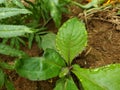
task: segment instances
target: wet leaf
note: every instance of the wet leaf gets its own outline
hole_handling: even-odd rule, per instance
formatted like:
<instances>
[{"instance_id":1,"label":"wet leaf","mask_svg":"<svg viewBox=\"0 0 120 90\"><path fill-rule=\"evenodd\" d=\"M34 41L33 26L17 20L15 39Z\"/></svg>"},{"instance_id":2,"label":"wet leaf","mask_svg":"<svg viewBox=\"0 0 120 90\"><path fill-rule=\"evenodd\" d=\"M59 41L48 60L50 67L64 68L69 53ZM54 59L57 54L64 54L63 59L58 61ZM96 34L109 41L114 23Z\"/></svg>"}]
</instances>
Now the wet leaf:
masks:
<instances>
[{"instance_id":1,"label":"wet leaf","mask_svg":"<svg viewBox=\"0 0 120 90\"><path fill-rule=\"evenodd\" d=\"M110 65L94 69L85 69L81 68L77 65L73 65L73 69L72 71L78 78L82 84L82 85L84 89L85 90L119 90L120 88L120 64L112 64Z\"/></svg>"}]
</instances>

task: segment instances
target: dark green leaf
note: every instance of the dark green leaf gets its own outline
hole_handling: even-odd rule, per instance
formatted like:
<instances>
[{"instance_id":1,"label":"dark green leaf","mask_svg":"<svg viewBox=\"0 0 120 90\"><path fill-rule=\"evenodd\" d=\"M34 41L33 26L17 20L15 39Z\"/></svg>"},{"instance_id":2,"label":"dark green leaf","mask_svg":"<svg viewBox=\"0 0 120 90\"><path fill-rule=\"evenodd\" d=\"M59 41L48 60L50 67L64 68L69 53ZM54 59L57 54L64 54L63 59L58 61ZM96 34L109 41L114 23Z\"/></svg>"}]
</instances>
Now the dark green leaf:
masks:
<instances>
[{"instance_id":1,"label":"dark green leaf","mask_svg":"<svg viewBox=\"0 0 120 90\"><path fill-rule=\"evenodd\" d=\"M56 88L55 86L54 90L78 90L78 89L74 82L72 78L63 78L59 80L58 80L56 84Z\"/></svg>"},{"instance_id":2,"label":"dark green leaf","mask_svg":"<svg viewBox=\"0 0 120 90\"><path fill-rule=\"evenodd\" d=\"M94 69L85 69L81 68L77 65L73 65L73 69L72 71L78 78L81 82L84 89L85 90L119 90L120 88L120 64L112 64L110 65Z\"/></svg>"},{"instance_id":3,"label":"dark green leaf","mask_svg":"<svg viewBox=\"0 0 120 90\"><path fill-rule=\"evenodd\" d=\"M27 78L31 80L45 80L50 78L55 77L58 75L61 70L62 67L65 66L64 60L62 59L58 53L51 49L50 49L46 50L46 51L44 55L44 57L38 57L26 58L18 60L17 61L15 65L16 65L16 70L19 75L23 77Z\"/></svg>"},{"instance_id":4,"label":"dark green leaf","mask_svg":"<svg viewBox=\"0 0 120 90\"><path fill-rule=\"evenodd\" d=\"M6 44L8 40L8 38L4 38L3 40L2 38L2 44Z\"/></svg>"},{"instance_id":5,"label":"dark green leaf","mask_svg":"<svg viewBox=\"0 0 120 90\"><path fill-rule=\"evenodd\" d=\"M2 70L0 68L0 89L4 84L5 80L4 79L5 76Z\"/></svg>"},{"instance_id":6,"label":"dark green leaf","mask_svg":"<svg viewBox=\"0 0 120 90\"><path fill-rule=\"evenodd\" d=\"M34 35L33 33L29 35L28 38L28 46L30 50L31 48L33 43Z\"/></svg>"},{"instance_id":7,"label":"dark green leaf","mask_svg":"<svg viewBox=\"0 0 120 90\"><path fill-rule=\"evenodd\" d=\"M63 24L59 30L57 35L56 38L57 36L56 42L56 46L58 50L58 51L61 55L66 61L66 62L70 64L75 57L84 50L84 49L87 44L87 34L84 23L79 21L77 18L73 18L69 20Z\"/></svg>"},{"instance_id":8,"label":"dark green leaf","mask_svg":"<svg viewBox=\"0 0 120 90\"><path fill-rule=\"evenodd\" d=\"M6 79L5 81L5 85L7 89L8 90L15 90L14 86L12 82L10 80Z\"/></svg>"},{"instance_id":9,"label":"dark green leaf","mask_svg":"<svg viewBox=\"0 0 120 90\"><path fill-rule=\"evenodd\" d=\"M10 46L2 44L0 44L0 54L8 55L18 57L27 57L28 55L24 52L20 50L16 50L16 49L10 47Z\"/></svg>"},{"instance_id":10,"label":"dark green leaf","mask_svg":"<svg viewBox=\"0 0 120 90\"><path fill-rule=\"evenodd\" d=\"M20 43L16 37L15 41L16 43L15 44L15 48L18 49L20 48Z\"/></svg>"},{"instance_id":11,"label":"dark green leaf","mask_svg":"<svg viewBox=\"0 0 120 90\"><path fill-rule=\"evenodd\" d=\"M41 48L42 46L43 50L46 50L48 48L54 49L55 51L56 46L55 48L55 43L56 35L52 33L49 33L47 34L43 36L42 35L42 39Z\"/></svg>"},{"instance_id":12,"label":"dark green leaf","mask_svg":"<svg viewBox=\"0 0 120 90\"><path fill-rule=\"evenodd\" d=\"M21 36L25 34L26 33L33 33L33 30L32 29L22 25L0 25L0 38L8 38L12 37Z\"/></svg>"},{"instance_id":13,"label":"dark green leaf","mask_svg":"<svg viewBox=\"0 0 120 90\"><path fill-rule=\"evenodd\" d=\"M35 39L37 43L39 48L41 48L41 39L40 35L37 34L35 37Z\"/></svg>"},{"instance_id":14,"label":"dark green leaf","mask_svg":"<svg viewBox=\"0 0 120 90\"><path fill-rule=\"evenodd\" d=\"M10 45L11 47L15 47L14 46L16 42L16 37L14 38L15 37L11 38Z\"/></svg>"}]
</instances>

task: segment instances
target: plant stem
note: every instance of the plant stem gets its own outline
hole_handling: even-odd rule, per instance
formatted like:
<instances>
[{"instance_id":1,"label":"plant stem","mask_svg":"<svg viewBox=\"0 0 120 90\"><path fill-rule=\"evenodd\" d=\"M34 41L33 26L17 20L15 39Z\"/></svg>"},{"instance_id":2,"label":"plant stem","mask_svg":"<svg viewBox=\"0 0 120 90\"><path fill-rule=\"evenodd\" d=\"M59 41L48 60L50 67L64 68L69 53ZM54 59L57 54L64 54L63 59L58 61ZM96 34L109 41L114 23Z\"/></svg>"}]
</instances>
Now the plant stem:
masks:
<instances>
[{"instance_id":1,"label":"plant stem","mask_svg":"<svg viewBox=\"0 0 120 90\"><path fill-rule=\"evenodd\" d=\"M89 3L85 5L83 5L74 1L71 1L71 3L78 6L79 7L84 9L88 9L92 7L94 5L91 3Z\"/></svg>"}]
</instances>

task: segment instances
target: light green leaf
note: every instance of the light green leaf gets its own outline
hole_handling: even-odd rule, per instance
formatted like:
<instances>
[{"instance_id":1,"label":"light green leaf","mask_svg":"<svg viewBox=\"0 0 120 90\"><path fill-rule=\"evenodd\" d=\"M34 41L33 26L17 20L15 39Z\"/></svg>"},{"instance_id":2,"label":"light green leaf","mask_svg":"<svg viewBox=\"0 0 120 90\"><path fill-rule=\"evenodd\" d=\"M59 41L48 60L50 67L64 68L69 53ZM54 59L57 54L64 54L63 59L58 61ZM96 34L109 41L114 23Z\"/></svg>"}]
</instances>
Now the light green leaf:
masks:
<instances>
[{"instance_id":1,"label":"light green leaf","mask_svg":"<svg viewBox=\"0 0 120 90\"><path fill-rule=\"evenodd\" d=\"M77 18L73 18L69 20L63 24L59 30L57 35L56 38L57 36L56 42L56 46L58 50L58 51L65 60L66 60L67 64L69 64L67 63L71 64L72 60L80 53L82 52L87 44L87 34L84 23L79 21Z\"/></svg>"},{"instance_id":2,"label":"light green leaf","mask_svg":"<svg viewBox=\"0 0 120 90\"><path fill-rule=\"evenodd\" d=\"M24 52L20 50L16 50L16 49L10 47L10 46L2 44L0 44L0 54L8 55L18 57L27 57L28 55Z\"/></svg>"},{"instance_id":3,"label":"light green leaf","mask_svg":"<svg viewBox=\"0 0 120 90\"><path fill-rule=\"evenodd\" d=\"M0 68L0 89L4 84L5 80L4 79L5 76L2 70Z\"/></svg>"},{"instance_id":4,"label":"light green leaf","mask_svg":"<svg viewBox=\"0 0 120 90\"><path fill-rule=\"evenodd\" d=\"M49 4L48 2L50 9L50 14L54 21L57 27L59 27L61 23L61 18L62 14L58 7L59 6L59 2L58 4L59 0L49 0Z\"/></svg>"},{"instance_id":5,"label":"light green leaf","mask_svg":"<svg viewBox=\"0 0 120 90\"><path fill-rule=\"evenodd\" d=\"M26 33L33 33L32 29L22 25L0 25L0 38L8 38L12 37L21 36L25 34Z\"/></svg>"},{"instance_id":6,"label":"light green leaf","mask_svg":"<svg viewBox=\"0 0 120 90\"><path fill-rule=\"evenodd\" d=\"M44 51L48 48L54 49L55 51L56 46L55 48L55 43L56 35L52 33L49 33L43 36L40 37L42 37L42 41L41 46L42 47Z\"/></svg>"},{"instance_id":7,"label":"light green leaf","mask_svg":"<svg viewBox=\"0 0 120 90\"><path fill-rule=\"evenodd\" d=\"M73 69L72 71L78 78L81 82L84 89L85 90L119 90L120 88L120 64L112 64L110 65L94 69L85 69L81 68L77 65L73 65Z\"/></svg>"},{"instance_id":8,"label":"light green leaf","mask_svg":"<svg viewBox=\"0 0 120 90\"><path fill-rule=\"evenodd\" d=\"M63 69L62 67L61 73L60 71L59 76L60 78L65 77L68 73L69 75L69 68L68 67L64 67Z\"/></svg>"},{"instance_id":9,"label":"light green leaf","mask_svg":"<svg viewBox=\"0 0 120 90\"><path fill-rule=\"evenodd\" d=\"M31 14L31 12L26 9L12 8L0 8L0 19L8 18L9 17L21 14Z\"/></svg>"},{"instance_id":10,"label":"light green leaf","mask_svg":"<svg viewBox=\"0 0 120 90\"><path fill-rule=\"evenodd\" d=\"M0 4L4 3L6 1L4 0L0 0Z\"/></svg>"},{"instance_id":11,"label":"light green leaf","mask_svg":"<svg viewBox=\"0 0 120 90\"><path fill-rule=\"evenodd\" d=\"M61 78L61 79L57 81L56 86L54 89L55 90L78 90L78 89L73 80L71 76L70 78Z\"/></svg>"},{"instance_id":12,"label":"light green leaf","mask_svg":"<svg viewBox=\"0 0 120 90\"><path fill-rule=\"evenodd\" d=\"M64 60L62 59L58 53L51 49L48 49L44 55L44 57L38 57L26 58L18 60L17 61L15 65L17 66L15 67L18 74L23 77L27 78L31 80L44 80L55 77L58 75L61 70L62 67L65 66Z\"/></svg>"},{"instance_id":13,"label":"light green leaf","mask_svg":"<svg viewBox=\"0 0 120 90\"><path fill-rule=\"evenodd\" d=\"M21 0L12 0L12 2L21 8L25 8Z\"/></svg>"}]
</instances>

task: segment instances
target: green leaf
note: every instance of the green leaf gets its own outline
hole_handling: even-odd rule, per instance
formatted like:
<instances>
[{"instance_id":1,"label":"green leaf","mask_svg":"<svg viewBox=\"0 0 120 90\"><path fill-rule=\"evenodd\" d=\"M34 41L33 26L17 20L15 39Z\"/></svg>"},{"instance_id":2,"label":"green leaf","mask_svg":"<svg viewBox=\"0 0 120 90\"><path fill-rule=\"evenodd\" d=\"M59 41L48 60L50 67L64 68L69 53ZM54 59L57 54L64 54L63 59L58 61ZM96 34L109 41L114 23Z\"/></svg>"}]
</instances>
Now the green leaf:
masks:
<instances>
[{"instance_id":1,"label":"green leaf","mask_svg":"<svg viewBox=\"0 0 120 90\"><path fill-rule=\"evenodd\" d=\"M33 30L32 29L22 25L0 25L0 38L8 38L12 37L21 36L25 34L26 33L33 33Z\"/></svg>"},{"instance_id":2,"label":"green leaf","mask_svg":"<svg viewBox=\"0 0 120 90\"><path fill-rule=\"evenodd\" d=\"M50 62L56 64L56 65L61 66L61 68L65 66L66 66L66 65L63 58L59 55L60 54L55 51L56 50L50 49L49 48L47 49L46 50L44 54L45 59L48 61L47 63L51 63ZM54 62L52 62L52 61L53 61Z\"/></svg>"},{"instance_id":3,"label":"green leaf","mask_svg":"<svg viewBox=\"0 0 120 90\"><path fill-rule=\"evenodd\" d=\"M8 38L3 38L2 40L2 44L6 44L8 40Z\"/></svg>"},{"instance_id":4,"label":"green leaf","mask_svg":"<svg viewBox=\"0 0 120 90\"><path fill-rule=\"evenodd\" d=\"M31 49L33 42L34 37L34 33L31 33L28 37L28 45L29 49Z\"/></svg>"},{"instance_id":5,"label":"green leaf","mask_svg":"<svg viewBox=\"0 0 120 90\"><path fill-rule=\"evenodd\" d=\"M28 55L24 52L20 50L16 50L16 49L10 47L10 46L2 44L0 44L0 54L8 55L18 57L27 57Z\"/></svg>"},{"instance_id":6,"label":"green leaf","mask_svg":"<svg viewBox=\"0 0 120 90\"><path fill-rule=\"evenodd\" d=\"M63 67L60 73L59 74L60 79L61 78L66 76L69 72L69 68L68 67L64 67L64 69Z\"/></svg>"},{"instance_id":7,"label":"green leaf","mask_svg":"<svg viewBox=\"0 0 120 90\"><path fill-rule=\"evenodd\" d=\"M41 48L41 37L38 33L36 36L35 34L35 40L37 43L39 48Z\"/></svg>"},{"instance_id":8,"label":"green leaf","mask_svg":"<svg viewBox=\"0 0 120 90\"><path fill-rule=\"evenodd\" d=\"M17 5L17 6L21 8L25 8L21 0L12 0L13 3Z\"/></svg>"},{"instance_id":9,"label":"green leaf","mask_svg":"<svg viewBox=\"0 0 120 90\"><path fill-rule=\"evenodd\" d=\"M112 64L110 65L94 69L85 69L81 68L77 65L73 65L73 69L72 71L78 78L81 82L84 89L85 90L119 90L120 88L120 64Z\"/></svg>"},{"instance_id":10,"label":"green leaf","mask_svg":"<svg viewBox=\"0 0 120 90\"><path fill-rule=\"evenodd\" d=\"M0 67L4 69L6 69L13 70L14 69L14 65L9 64L0 60Z\"/></svg>"},{"instance_id":11,"label":"green leaf","mask_svg":"<svg viewBox=\"0 0 120 90\"><path fill-rule=\"evenodd\" d=\"M71 76L70 78L61 78L61 79L57 81L56 86L54 89L55 90L78 90L78 89L73 80Z\"/></svg>"},{"instance_id":12,"label":"green leaf","mask_svg":"<svg viewBox=\"0 0 120 90\"><path fill-rule=\"evenodd\" d=\"M38 57L26 58L18 60L17 60L15 65L17 66L15 67L18 74L23 77L27 78L31 80L46 80L57 76L61 70L62 67L65 66L64 60L63 60L57 52L51 49L47 49L44 55L44 57Z\"/></svg>"},{"instance_id":13,"label":"green leaf","mask_svg":"<svg viewBox=\"0 0 120 90\"><path fill-rule=\"evenodd\" d=\"M42 47L44 51L48 48L53 49L55 50L56 46L55 48L55 43L56 35L52 33L49 33L43 36L40 37L42 37L42 41L41 46Z\"/></svg>"},{"instance_id":14,"label":"green leaf","mask_svg":"<svg viewBox=\"0 0 120 90\"><path fill-rule=\"evenodd\" d=\"M61 23L61 16L62 14L58 7L59 6L59 2L58 4L59 0L49 0L50 14L54 21L57 27L59 27Z\"/></svg>"},{"instance_id":15,"label":"green leaf","mask_svg":"<svg viewBox=\"0 0 120 90\"><path fill-rule=\"evenodd\" d=\"M31 12L26 9L12 8L0 8L0 19L4 19L9 17L14 16L21 14L31 14Z\"/></svg>"},{"instance_id":16,"label":"green leaf","mask_svg":"<svg viewBox=\"0 0 120 90\"><path fill-rule=\"evenodd\" d=\"M0 68L0 89L4 84L5 80L4 79L5 76L2 70Z\"/></svg>"},{"instance_id":17,"label":"green leaf","mask_svg":"<svg viewBox=\"0 0 120 90\"><path fill-rule=\"evenodd\" d=\"M118 10L116 14L119 15L120 15L120 10Z\"/></svg>"},{"instance_id":18,"label":"green leaf","mask_svg":"<svg viewBox=\"0 0 120 90\"><path fill-rule=\"evenodd\" d=\"M4 0L0 0L0 4L4 3L6 1Z\"/></svg>"},{"instance_id":19,"label":"green leaf","mask_svg":"<svg viewBox=\"0 0 120 90\"><path fill-rule=\"evenodd\" d=\"M10 46L12 47L16 47L14 48L19 49L20 48L20 44L23 44L25 47L26 44L24 40L22 38L18 37L14 37L9 40L10 42ZM5 37L5 39L6 39L6 38Z\"/></svg>"},{"instance_id":20,"label":"green leaf","mask_svg":"<svg viewBox=\"0 0 120 90\"><path fill-rule=\"evenodd\" d=\"M14 86L12 82L10 80L6 79L5 81L5 85L7 89L8 90L15 90Z\"/></svg>"},{"instance_id":21,"label":"green leaf","mask_svg":"<svg viewBox=\"0 0 120 90\"><path fill-rule=\"evenodd\" d=\"M66 60L67 64L71 64L72 60L80 53L82 52L87 44L87 34L84 23L79 21L77 18L73 18L69 20L63 24L59 30L57 35L56 38L57 36L56 42L56 46L58 50L58 51L65 60Z\"/></svg>"}]
</instances>

